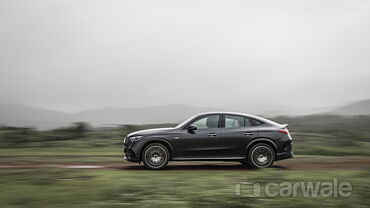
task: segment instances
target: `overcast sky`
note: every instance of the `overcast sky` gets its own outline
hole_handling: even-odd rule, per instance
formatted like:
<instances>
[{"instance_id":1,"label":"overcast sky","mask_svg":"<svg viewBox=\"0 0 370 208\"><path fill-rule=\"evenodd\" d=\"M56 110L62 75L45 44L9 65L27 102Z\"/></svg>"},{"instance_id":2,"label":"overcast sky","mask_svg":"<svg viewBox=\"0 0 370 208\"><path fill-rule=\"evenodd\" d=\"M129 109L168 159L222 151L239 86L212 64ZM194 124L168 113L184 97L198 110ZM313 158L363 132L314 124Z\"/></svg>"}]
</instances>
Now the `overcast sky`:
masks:
<instances>
[{"instance_id":1,"label":"overcast sky","mask_svg":"<svg viewBox=\"0 0 370 208\"><path fill-rule=\"evenodd\" d=\"M224 106L248 102L278 103L290 106L310 107L330 105L355 100L370 98L370 1L309 0L303 1L229 1L198 1L151 1L73 0L69 1L45 0L0 0L0 103L18 103L71 111L98 107L117 106L123 107L174 104L189 104L197 106Z\"/></svg>"}]
</instances>

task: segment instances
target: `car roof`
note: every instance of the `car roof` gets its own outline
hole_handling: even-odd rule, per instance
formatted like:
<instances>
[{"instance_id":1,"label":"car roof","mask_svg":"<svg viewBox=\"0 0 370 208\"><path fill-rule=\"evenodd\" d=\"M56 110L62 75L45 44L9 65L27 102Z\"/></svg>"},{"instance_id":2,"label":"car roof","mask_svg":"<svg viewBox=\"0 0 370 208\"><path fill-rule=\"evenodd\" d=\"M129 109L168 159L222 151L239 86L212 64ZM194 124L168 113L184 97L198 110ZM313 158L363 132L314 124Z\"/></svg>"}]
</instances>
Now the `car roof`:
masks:
<instances>
[{"instance_id":1,"label":"car roof","mask_svg":"<svg viewBox=\"0 0 370 208\"><path fill-rule=\"evenodd\" d=\"M234 115L246 117L258 120L263 122L266 123L273 125L281 126L282 125L278 123L262 117L250 114L243 113L237 112L218 111L213 111L215 112L206 112L197 114L197 116L209 115L214 114L221 114Z\"/></svg>"}]
</instances>

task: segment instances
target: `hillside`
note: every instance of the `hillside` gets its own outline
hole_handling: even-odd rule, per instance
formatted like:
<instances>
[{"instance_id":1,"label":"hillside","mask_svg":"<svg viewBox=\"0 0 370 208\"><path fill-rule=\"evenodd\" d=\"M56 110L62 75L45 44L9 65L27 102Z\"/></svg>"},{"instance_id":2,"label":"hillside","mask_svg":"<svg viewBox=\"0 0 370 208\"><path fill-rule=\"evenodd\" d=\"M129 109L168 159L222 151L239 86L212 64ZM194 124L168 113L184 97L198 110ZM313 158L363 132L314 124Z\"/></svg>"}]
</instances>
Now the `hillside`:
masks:
<instances>
[{"instance_id":1,"label":"hillside","mask_svg":"<svg viewBox=\"0 0 370 208\"><path fill-rule=\"evenodd\" d=\"M331 114L340 115L370 115L370 99L366 99L368 100L363 100L351 103L335 109L336 110L330 111Z\"/></svg>"},{"instance_id":2,"label":"hillside","mask_svg":"<svg viewBox=\"0 0 370 208\"><path fill-rule=\"evenodd\" d=\"M248 104L233 105L228 108L206 107L197 107L186 105L168 105L149 107L137 107L123 108L117 107L105 108L101 108L73 113L66 113L58 111L16 104L0 104L0 125L21 126L31 126L43 129L54 128L67 125L73 122L82 121L90 123L97 126L108 125L133 124L177 123L197 113L211 111L235 111L254 114L263 115L270 117L280 115L303 115L316 114L349 115L370 115L370 99L351 103L331 110L327 110L322 113L322 109L302 109L266 104L259 106Z\"/></svg>"}]
</instances>

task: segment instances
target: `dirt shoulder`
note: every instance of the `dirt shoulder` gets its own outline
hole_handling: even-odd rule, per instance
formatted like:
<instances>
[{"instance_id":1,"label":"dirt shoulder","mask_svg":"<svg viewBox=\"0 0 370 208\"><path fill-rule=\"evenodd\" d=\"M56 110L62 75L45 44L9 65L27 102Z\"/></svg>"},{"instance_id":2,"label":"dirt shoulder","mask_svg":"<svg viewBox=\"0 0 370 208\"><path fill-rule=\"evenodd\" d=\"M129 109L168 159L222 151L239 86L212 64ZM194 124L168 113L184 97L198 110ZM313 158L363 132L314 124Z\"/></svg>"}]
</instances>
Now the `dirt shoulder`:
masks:
<instances>
[{"instance_id":1,"label":"dirt shoulder","mask_svg":"<svg viewBox=\"0 0 370 208\"><path fill-rule=\"evenodd\" d=\"M60 168L83 169L101 169L122 170L126 171L135 170L145 170L143 164L123 162L60 162L56 163L40 162L0 162L0 169L42 168ZM324 161L306 159L302 160L295 160L295 159L279 161L275 162L273 168L284 170L356 170L370 167L370 159L366 158L366 159L330 160ZM237 162L170 162L166 170L227 170L248 171L252 171L254 170L244 166Z\"/></svg>"}]
</instances>

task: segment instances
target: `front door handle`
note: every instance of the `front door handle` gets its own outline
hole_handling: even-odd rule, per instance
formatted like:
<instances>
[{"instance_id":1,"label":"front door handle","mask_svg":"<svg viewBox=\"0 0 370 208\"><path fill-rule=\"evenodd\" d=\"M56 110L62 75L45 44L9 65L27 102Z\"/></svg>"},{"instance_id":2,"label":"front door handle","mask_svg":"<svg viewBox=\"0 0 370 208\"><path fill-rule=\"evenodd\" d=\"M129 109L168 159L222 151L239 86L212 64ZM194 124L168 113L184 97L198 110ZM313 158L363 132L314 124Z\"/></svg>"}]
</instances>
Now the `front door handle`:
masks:
<instances>
[{"instance_id":1,"label":"front door handle","mask_svg":"<svg viewBox=\"0 0 370 208\"><path fill-rule=\"evenodd\" d=\"M245 132L244 135L251 136L249 135L253 135L253 132Z\"/></svg>"},{"instance_id":2,"label":"front door handle","mask_svg":"<svg viewBox=\"0 0 370 208\"><path fill-rule=\"evenodd\" d=\"M217 136L216 133L209 133L208 136L213 137Z\"/></svg>"}]
</instances>

